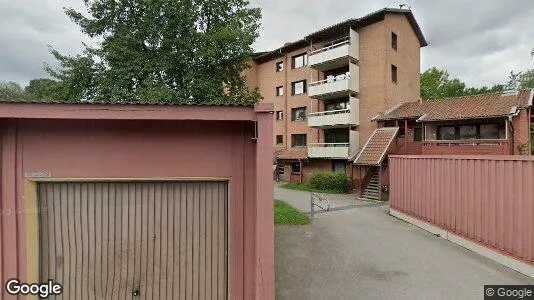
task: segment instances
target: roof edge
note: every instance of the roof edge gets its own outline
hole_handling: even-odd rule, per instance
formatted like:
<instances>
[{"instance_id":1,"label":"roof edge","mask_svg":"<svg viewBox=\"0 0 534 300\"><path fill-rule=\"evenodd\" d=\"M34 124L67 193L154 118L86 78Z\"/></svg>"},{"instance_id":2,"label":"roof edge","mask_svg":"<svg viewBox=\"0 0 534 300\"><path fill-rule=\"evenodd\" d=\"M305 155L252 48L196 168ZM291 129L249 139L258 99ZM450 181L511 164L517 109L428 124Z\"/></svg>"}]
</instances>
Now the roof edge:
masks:
<instances>
[{"instance_id":1,"label":"roof edge","mask_svg":"<svg viewBox=\"0 0 534 300\"><path fill-rule=\"evenodd\" d=\"M275 55L284 53L284 50L302 44L307 44L309 40L314 38L328 31L344 26L353 26L361 23L370 22L373 24L377 22L372 19L377 18L383 18L387 14L402 14L406 16L412 28L420 43L420 47L425 47L429 45L411 9L386 8L388 7L375 11L361 17L357 18L348 19L327 27L315 31L296 41L287 43L280 47L270 51L256 52L257 55L250 57L254 60L259 60Z\"/></svg>"},{"instance_id":2,"label":"roof edge","mask_svg":"<svg viewBox=\"0 0 534 300\"><path fill-rule=\"evenodd\" d=\"M387 147L386 147L384 152L382 154L381 158L379 160L379 165L381 165L386 155L386 154L391 146L391 144L395 138L396 138L400 128L399 127L395 127L395 132L393 136L388 143Z\"/></svg>"},{"instance_id":3,"label":"roof edge","mask_svg":"<svg viewBox=\"0 0 534 300\"><path fill-rule=\"evenodd\" d=\"M371 119L372 123L373 122L380 118L380 117L384 117L391 113L392 112L397 109L405 103L407 102L400 102L402 103L397 103L397 104L391 107L382 113L379 114Z\"/></svg>"}]
</instances>

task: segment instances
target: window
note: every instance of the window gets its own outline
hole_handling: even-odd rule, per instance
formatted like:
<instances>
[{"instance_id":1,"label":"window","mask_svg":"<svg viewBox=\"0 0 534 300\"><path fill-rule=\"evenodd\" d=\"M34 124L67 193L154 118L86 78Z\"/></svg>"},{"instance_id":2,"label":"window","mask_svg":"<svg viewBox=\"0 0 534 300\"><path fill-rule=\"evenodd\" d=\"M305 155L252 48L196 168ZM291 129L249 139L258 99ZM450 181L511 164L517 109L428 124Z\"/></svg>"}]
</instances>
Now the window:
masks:
<instances>
[{"instance_id":1,"label":"window","mask_svg":"<svg viewBox=\"0 0 534 300\"><path fill-rule=\"evenodd\" d=\"M391 47L395 50L397 50L397 33L396 35L393 31L391 34Z\"/></svg>"},{"instance_id":2,"label":"window","mask_svg":"<svg viewBox=\"0 0 534 300\"><path fill-rule=\"evenodd\" d=\"M292 134L292 147L305 147L307 143L306 138L307 140L306 134Z\"/></svg>"},{"instance_id":3,"label":"window","mask_svg":"<svg viewBox=\"0 0 534 300\"><path fill-rule=\"evenodd\" d=\"M306 107L300 107L296 108L293 108L291 112L292 114L291 118L293 122L294 121L302 121L306 120Z\"/></svg>"},{"instance_id":4,"label":"window","mask_svg":"<svg viewBox=\"0 0 534 300\"><path fill-rule=\"evenodd\" d=\"M278 145L283 144L283 136L281 135L276 135L276 144Z\"/></svg>"},{"instance_id":5,"label":"window","mask_svg":"<svg viewBox=\"0 0 534 300\"><path fill-rule=\"evenodd\" d=\"M292 85L292 95L297 95L306 93L306 80L302 80L302 81L293 82Z\"/></svg>"},{"instance_id":6,"label":"window","mask_svg":"<svg viewBox=\"0 0 534 300\"><path fill-rule=\"evenodd\" d=\"M284 92L283 86L280 86L276 87L276 96L283 96Z\"/></svg>"},{"instance_id":7,"label":"window","mask_svg":"<svg viewBox=\"0 0 534 300\"><path fill-rule=\"evenodd\" d=\"M292 67L293 69L297 69L307 65L307 54L305 53L292 57Z\"/></svg>"},{"instance_id":8,"label":"window","mask_svg":"<svg viewBox=\"0 0 534 300\"><path fill-rule=\"evenodd\" d=\"M279 120L283 120L283 111L276 111L276 118L277 122Z\"/></svg>"},{"instance_id":9,"label":"window","mask_svg":"<svg viewBox=\"0 0 534 300\"><path fill-rule=\"evenodd\" d=\"M285 171L285 168L283 164L279 164L278 167L278 174L283 175Z\"/></svg>"},{"instance_id":10,"label":"window","mask_svg":"<svg viewBox=\"0 0 534 300\"><path fill-rule=\"evenodd\" d=\"M423 138L423 129L421 127L417 127L413 129L414 131L414 139L412 140L417 141L421 141L423 140L422 136Z\"/></svg>"},{"instance_id":11,"label":"window","mask_svg":"<svg viewBox=\"0 0 534 300\"><path fill-rule=\"evenodd\" d=\"M456 130L454 126L440 126L442 127L438 127L438 140L455 140L456 138Z\"/></svg>"},{"instance_id":12,"label":"window","mask_svg":"<svg viewBox=\"0 0 534 300\"><path fill-rule=\"evenodd\" d=\"M477 126L475 125L464 125L459 127L459 136L461 140L476 139L477 139Z\"/></svg>"},{"instance_id":13,"label":"window","mask_svg":"<svg viewBox=\"0 0 534 300\"><path fill-rule=\"evenodd\" d=\"M346 163L343 161L332 161L332 171L335 172L346 173Z\"/></svg>"},{"instance_id":14,"label":"window","mask_svg":"<svg viewBox=\"0 0 534 300\"><path fill-rule=\"evenodd\" d=\"M499 125L497 124L489 124L485 125L480 125L480 138L483 139L498 139L499 137Z\"/></svg>"},{"instance_id":15,"label":"window","mask_svg":"<svg viewBox=\"0 0 534 300\"><path fill-rule=\"evenodd\" d=\"M326 103L325 107L325 111L330 111L337 110L348 109L349 107L349 103L348 101L344 101L342 102L330 102Z\"/></svg>"},{"instance_id":16,"label":"window","mask_svg":"<svg viewBox=\"0 0 534 300\"><path fill-rule=\"evenodd\" d=\"M398 137L401 138L405 138L406 132L405 123L403 122L399 124L399 128Z\"/></svg>"},{"instance_id":17,"label":"window","mask_svg":"<svg viewBox=\"0 0 534 300\"><path fill-rule=\"evenodd\" d=\"M397 83L397 67L395 65L391 65L391 78L392 82Z\"/></svg>"},{"instance_id":18,"label":"window","mask_svg":"<svg viewBox=\"0 0 534 300\"><path fill-rule=\"evenodd\" d=\"M276 72L282 72L284 69L284 65L283 61L281 62L277 62L276 65Z\"/></svg>"},{"instance_id":19,"label":"window","mask_svg":"<svg viewBox=\"0 0 534 300\"><path fill-rule=\"evenodd\" d=\"M325 142L328 143L332 143L337 144L339 144L334 146L338 147L343 147L346 145L343 145L349 143L349 130L345 129L326 129L324 130L325 138Z\"/></svg>"},{"instance_id":20,"label":"window","mask_svg":"<svg viewBox=\"0 0 534 300\"><path fill-rule=\"evenodd\" d=\"M471 125L442 126L437 128L438 140L456 140L485 139L499 139L500 135L499 136L500 124L473 124Z\"/></svg>"},{"instance_id":21,"label":"window","mask_svg":"<svg viewBox=\"0 0 534 300\"><path fill-rule=\"evenodd\" d=\"M301 171L301 166L300 162L292 162L291 165L291 172L294 173L300 173Z\"/></svg>"}]
</instances>

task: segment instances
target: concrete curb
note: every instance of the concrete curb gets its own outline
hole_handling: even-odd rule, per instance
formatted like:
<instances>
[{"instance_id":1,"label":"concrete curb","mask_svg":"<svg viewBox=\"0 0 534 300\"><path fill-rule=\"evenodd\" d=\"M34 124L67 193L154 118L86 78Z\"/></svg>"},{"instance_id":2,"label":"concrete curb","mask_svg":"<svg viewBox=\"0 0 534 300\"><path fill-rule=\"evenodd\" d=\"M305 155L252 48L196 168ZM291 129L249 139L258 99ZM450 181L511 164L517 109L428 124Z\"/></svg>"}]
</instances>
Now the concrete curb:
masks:
<instances>
[{"instance_id":1,"label":"concrete curb","mask_svg":"<svg viewBox=\"0 0 534 300\"><path fill-rule=\"evenodd\" d=\"M465 238L438 227L390 208L390 214L395 217L405 221L429 232L434 234L474 252L492 260L532 278L534 278L534 266L528 264L513 258L481 245L471 241Z\"/></svg>"}]
</instances>

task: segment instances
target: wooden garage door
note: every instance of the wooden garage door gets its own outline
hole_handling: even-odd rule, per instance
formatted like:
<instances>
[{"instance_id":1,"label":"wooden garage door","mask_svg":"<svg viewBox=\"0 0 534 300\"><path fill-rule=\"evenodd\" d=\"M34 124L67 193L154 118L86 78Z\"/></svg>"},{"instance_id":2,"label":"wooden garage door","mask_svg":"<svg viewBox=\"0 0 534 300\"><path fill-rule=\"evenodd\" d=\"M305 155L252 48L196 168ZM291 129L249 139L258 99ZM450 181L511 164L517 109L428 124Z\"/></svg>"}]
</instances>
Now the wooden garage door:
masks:
<instances>
[{"instance_id":1,"label":"wooden garage door","mask_svg":"<svg viewBox=\"0 0 534 300\"><path fill-rule=\"evenodd\" d=\"M227 299L227 203L228 195L227 184L222 182L184 182L104 183L45 183L39 185L38 192L40 211L40 275L42 282L51 279L63 285L64 293L55 299Z\"/></svg>"}]
</instances>

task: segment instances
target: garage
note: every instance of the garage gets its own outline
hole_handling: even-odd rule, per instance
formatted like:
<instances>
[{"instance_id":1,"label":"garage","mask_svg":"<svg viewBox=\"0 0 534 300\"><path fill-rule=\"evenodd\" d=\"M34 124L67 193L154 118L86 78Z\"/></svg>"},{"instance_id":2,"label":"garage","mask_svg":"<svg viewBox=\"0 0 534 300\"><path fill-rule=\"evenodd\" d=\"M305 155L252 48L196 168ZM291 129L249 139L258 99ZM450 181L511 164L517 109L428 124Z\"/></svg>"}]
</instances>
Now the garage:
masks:
<instances>
[{"instance_id":1,"label":"garage","mask_svg":"<svg viewBox=\"0 0 534 300\"><path fill-rule=\"evenodd\" d=\"M223 182L97 182L91 183L75 182L39 183L38 190L38 202L40 214L40 241L41 265L40 281L52 280L64 283L62 297L68 299L107 299L146 295L148 299L226 299L227 285L227 184Z\"/></svg>"},{"instance_id":2,"label":"garage","mask_svg":"<svg viewBox=\"0 0 534 300\"><path fill-rule=\"evenodd\" d=\"M61 294L49 298L65 299L274 299L274 244L272 166L272 104L261 103L254 106L213 106L112 104L29 103L0 101L0 186L2 218L0 224L0 278L3 283L14 277L25 283L45 283L49 280L62 286ZM27 299L25 295L10 295L4 288L1 299Z\"/></svg>"}]
</instances>

